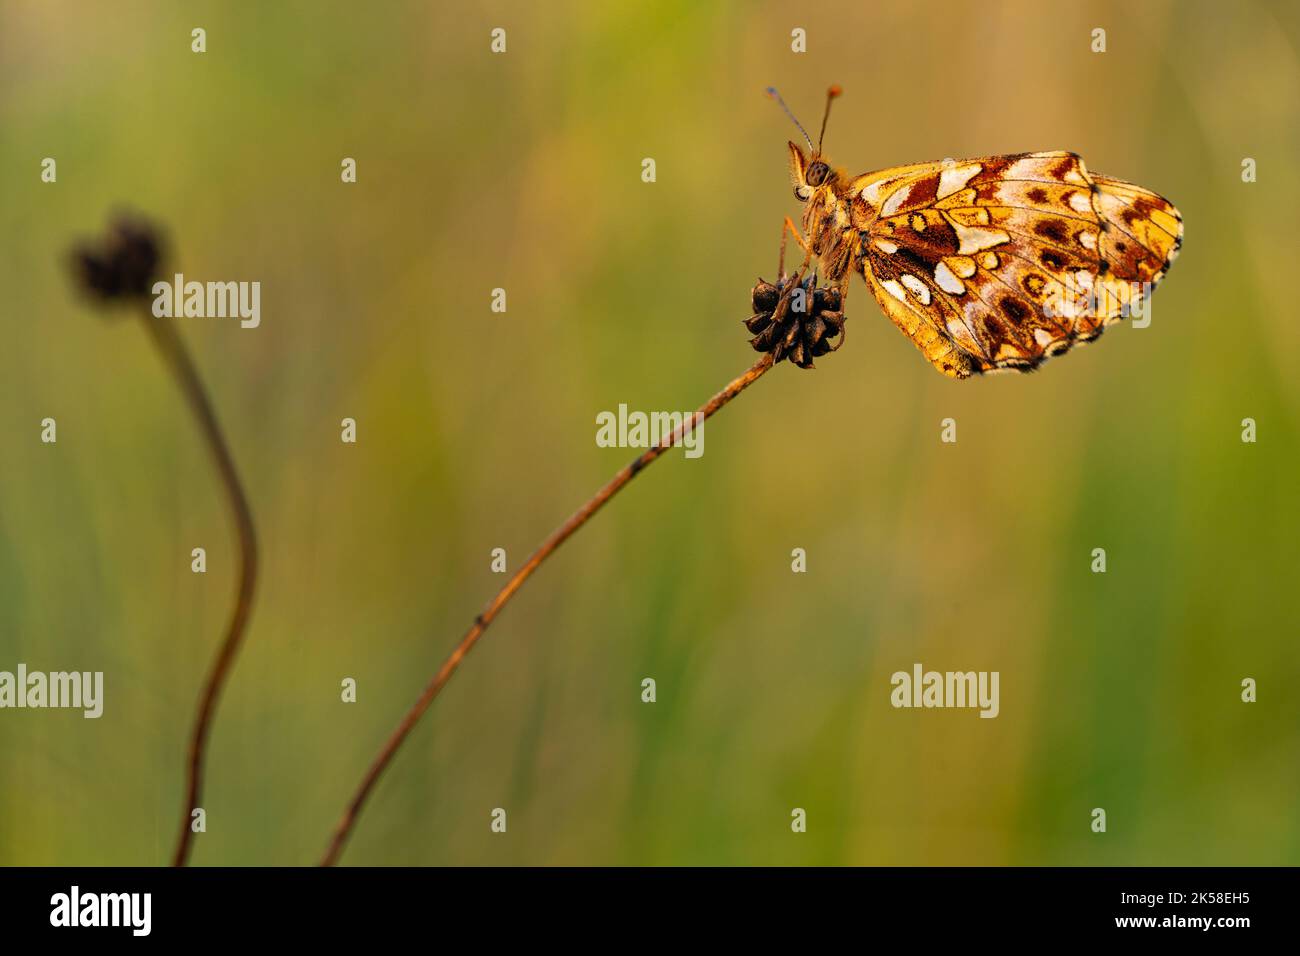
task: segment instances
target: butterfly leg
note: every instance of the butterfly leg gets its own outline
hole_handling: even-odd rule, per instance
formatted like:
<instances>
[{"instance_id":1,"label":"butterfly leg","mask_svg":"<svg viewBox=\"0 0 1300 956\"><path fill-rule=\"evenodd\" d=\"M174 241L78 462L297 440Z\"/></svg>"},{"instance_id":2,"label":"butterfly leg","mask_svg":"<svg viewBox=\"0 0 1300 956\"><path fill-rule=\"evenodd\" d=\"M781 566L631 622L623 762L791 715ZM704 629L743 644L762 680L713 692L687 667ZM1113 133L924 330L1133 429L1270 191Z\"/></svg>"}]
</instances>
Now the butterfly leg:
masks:
<instances>
[{"instance_id":1,"label":"butterfly leg","mask_svg":"<svg viewBox=\"0 0 1300 956\"><path fill-rule=\"evenodd\" d=\"M845 318L846 304L849 287L850 274L846 272L843 276L834 286L839 295L838 322L834 323L833 328L837 334L835 344L830 347L830 351L836 351L843 346L846 337Z\"/></svg>"},{"instance_id":2,"label":"butterfly leg","mask_svg":"<svg viewBox=\"0 0 1300 956\"><path fill-rule=\"evenodd\" d=\"M784 276L784 263L787 239L792 234L800 246L805 252L805 258L801 271L807 267L812 255L810 246L800 234L797 227L790 217L786 215L782 230L778 271L778 276Z\"/></svg>"},{"instance_id":3,"label":"butterfly leg","mask_svg":"<svg viewBox=\"0 0 1300 956\"><path fill-rule=\"evenodd\" d=\"M828 288L838 296L838 304L834 309L824 314L829 330L826 340L829 351L837 351L845 342L845 309L852 271L853 258L850 252L851 246L845 245L844 251L827 272ZM834 345L829 344L834 339Z\"/></svg>"}]
</instances>

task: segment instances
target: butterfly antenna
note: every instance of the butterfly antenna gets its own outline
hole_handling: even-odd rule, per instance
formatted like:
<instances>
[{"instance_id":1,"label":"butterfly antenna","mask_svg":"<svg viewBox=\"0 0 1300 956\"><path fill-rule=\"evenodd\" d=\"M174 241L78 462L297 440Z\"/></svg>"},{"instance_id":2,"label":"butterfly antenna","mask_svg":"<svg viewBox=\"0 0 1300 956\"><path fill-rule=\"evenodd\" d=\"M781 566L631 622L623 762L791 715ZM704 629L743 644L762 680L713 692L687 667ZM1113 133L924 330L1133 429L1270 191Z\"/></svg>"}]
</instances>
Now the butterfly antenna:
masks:
<instances>
[{"instance_id":1,"label":"butterfly antenna","mask_svg":"<svg viewBox=\"0 0 1300 956\"><path fill-rule=\"evenodd\" d=\"M804 136L811 150L813 149L812 140L784 101L775 87L768 87L765 92L771 98L777 102Z\"/></svg>"},{"instance_id":2,"label":"butterfly antenna","mask_svg":"<svg viewBox=\"0 0 1300 956\"><path fill-rule=\"evenodd\" d=\"M824 114L816 152L820 155L822 148L822 144L831 107L833 100L842 94L841 86L833 85L828 89Z\"/></svg>"}]
</instances>

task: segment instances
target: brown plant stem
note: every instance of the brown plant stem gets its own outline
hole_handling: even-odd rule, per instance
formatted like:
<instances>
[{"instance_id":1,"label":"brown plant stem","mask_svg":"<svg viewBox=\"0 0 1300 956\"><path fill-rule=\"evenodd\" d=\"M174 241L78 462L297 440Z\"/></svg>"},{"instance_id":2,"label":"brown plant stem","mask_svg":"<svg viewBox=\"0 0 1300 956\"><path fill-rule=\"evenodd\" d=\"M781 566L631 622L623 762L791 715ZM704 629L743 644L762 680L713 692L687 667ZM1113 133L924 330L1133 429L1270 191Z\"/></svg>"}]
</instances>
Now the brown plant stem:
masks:
<instances>
[{"instance_id":1,"label":"brown plant stem","mask_svg":"<svg viewBox=\"0 0 1300 956\"><path fill-rule=\"evenodd\" d=\"M193 841L191 813L200 804L207 741L220 694L239 649L251 612L257 568L257 548L254 524L246 497L214 411L193 361L171 321L146 314L143 320L166 365L171 369L197 421L220 476L236 526L240 559L238 588L226 635L211 666L200 697L189 743L186 798L172 866L185 866Z\"/></svg>"},{"instance_id":2,"label":"brown plant stem","mask_svg":"<svg viewBox=\"0 0 1300 956\"><path fill-rule=\"evenodd\" d=\"M370 766L336 826L320 866L330 866L336 863L368 797L403 742L483 633L513 596L543 562L642 470L675 444L699 422L708 419L772 367L773 355L767 352L750 368L720 391L670 435L625 466L547 538L488 603L391 734Z\"/></svg>"}]
</instances>

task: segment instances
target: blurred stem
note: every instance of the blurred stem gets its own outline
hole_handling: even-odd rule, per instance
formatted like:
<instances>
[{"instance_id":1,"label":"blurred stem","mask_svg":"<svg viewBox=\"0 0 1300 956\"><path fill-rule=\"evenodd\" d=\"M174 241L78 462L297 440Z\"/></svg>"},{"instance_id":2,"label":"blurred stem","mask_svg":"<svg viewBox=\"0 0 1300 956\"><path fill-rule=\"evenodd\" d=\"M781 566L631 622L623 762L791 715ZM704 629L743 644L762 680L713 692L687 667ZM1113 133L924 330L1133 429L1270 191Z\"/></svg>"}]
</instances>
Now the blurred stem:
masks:
<instances>
[{"instance_id":1,"label":"blurred stem","mask_svg":"<svg viewBox=\"0 0 1300 956\"><path fill-rule=\"evenodd\" d=\"M236 526L240 560L238 588L226 635L211 666L200 699L192 730L188 755L187 790L179 835L172 862L172 866L185 866L193 843L192 811L200 805L207 741L220 693L237 654L251 612L257 568L257 550L254 524L245 494L213 408L194 364L172 322L145 314L143 321L163 359L174 375L199 426L220 476Z\"/></svg>"},{"instance_id":2,"label":"blurred stem","mask_svg":"<svg viewBox=\"0 0 1300 956\"><path fill-rule=\"evenodd\" d=\"M669 436L624 467L545 540L485 607L381 748L336 826L330 844L319 865L328 866L336 863L368 797L403 742L483 633L513 596L544 561L639 473L694 428L722 408L772 367L774 358L768 353L719 392Z\"/></svg>"}]
</instances>

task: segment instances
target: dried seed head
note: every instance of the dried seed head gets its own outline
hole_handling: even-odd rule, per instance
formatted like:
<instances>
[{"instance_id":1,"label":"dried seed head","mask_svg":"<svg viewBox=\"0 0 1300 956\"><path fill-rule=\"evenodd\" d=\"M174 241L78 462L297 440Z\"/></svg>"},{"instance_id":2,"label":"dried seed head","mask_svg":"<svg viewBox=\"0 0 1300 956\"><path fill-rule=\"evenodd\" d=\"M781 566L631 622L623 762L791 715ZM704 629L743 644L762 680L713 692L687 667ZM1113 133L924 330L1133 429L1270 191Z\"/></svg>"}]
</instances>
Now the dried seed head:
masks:
<instances>
[{"instance_id":1,"label":"dried seed head","mask_svg":"<svg viewBox=\"0 0 1300 956\"><path fill-rule=\"evenodd\" d=\"M94 298L105 301L114 301L148 296L160 264L163 245L158 231L149 223L133 216L120 215L113 220L106 235L101 239L80 244L73 250L72 261L79 285Z\"/></svg>"},{"instance_id":2,"label":"dried seed head","mask_svg":"<svg viewBox=\"0 0 1300 956\"><path fill-rule=\"evenodd\" d=\"M791 308L792 294L797 286L794 277L783 277L775 285L760 278L752 291L752 305L756 313L743 322L752 335L751 345L758 352L773 352L775 362L787 358L799 368L813 368L813 358L839 348L843 341L844 323L841 294L837 289L816 287L815 277L806 277L800 285L806 297L805 311L800 312ZM831 339L839 339L832 346Z\"/></svg>"},{"instance_id":3,"label":"dried seed head","mask_svg":"<svg viewBox=\"0 0 1300 956\"><path fill-rule=\"evenodd\" d=\"M756 312L772 312L775 308L780 297L780 291L776 286L766 282L760 278L752 291L752 305Z\"/></svg>"}]
</instances>

